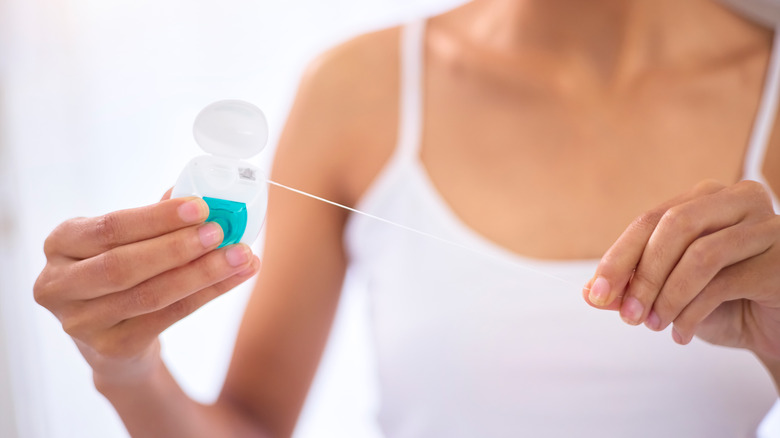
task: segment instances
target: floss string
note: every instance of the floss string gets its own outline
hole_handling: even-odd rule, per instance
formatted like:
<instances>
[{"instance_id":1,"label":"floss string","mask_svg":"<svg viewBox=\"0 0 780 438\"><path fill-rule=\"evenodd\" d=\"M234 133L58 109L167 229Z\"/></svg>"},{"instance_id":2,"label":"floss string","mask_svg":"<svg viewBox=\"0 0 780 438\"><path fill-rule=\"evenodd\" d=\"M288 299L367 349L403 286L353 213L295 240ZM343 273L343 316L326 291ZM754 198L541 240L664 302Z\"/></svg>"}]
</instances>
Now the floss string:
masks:
<instances>
[{"instance_id":1,"label":"floss string","mask_svg":"<svg viewBox=\"0 0 780 438\"><path fill-rule=\"evenodd\" d=\"M278 187L337 207L392 226L463 250L510 265L535 274L544 276L582 289L581 285L566 279L532 267L526 264L508 260L497 256L451 240L386 219L333 201L303 191L277 182L268 178L264 178L267 183Z\"/></svg>"}]
</instances>

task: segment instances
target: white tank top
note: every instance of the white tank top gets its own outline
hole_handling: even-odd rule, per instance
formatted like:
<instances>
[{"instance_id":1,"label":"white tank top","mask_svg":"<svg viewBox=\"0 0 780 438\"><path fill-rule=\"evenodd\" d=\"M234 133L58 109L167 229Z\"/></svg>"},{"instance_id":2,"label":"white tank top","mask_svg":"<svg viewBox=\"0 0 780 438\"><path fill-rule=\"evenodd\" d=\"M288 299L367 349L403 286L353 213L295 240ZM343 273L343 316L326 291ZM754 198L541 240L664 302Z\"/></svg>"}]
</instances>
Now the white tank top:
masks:
<instances>
[{"instance_id":1,"label":"white tank top","mask_svg":"<svg viewBox=\"0 0 780 438\"><path fill-rule=\"evenodd\" d=\"M622 323L614 312L597 311L584 304L580 288L511 265L517 261L581 285L594 273L597 260L551 261L521 257L491 242L461 222L434 188L419 158L424 34L424 22L416 22L403 28L401 44L401 74L400 131L396 151L358 204L359 209L467 246L492 257L485 257L354 214L348 222L345 238L350 257L352 278L363 283L369 295L371 324L379 381L379 424L386 437L578 437L750 437L776 398L773 382L758 361L748 351L712 346L696 339L685 348L674 344L668 331L660 333ZM761 106L745 163L744 177L764 181L760 170L776 109L780 68L779 45L776 40Z\"/></svg>"}]
</instances>

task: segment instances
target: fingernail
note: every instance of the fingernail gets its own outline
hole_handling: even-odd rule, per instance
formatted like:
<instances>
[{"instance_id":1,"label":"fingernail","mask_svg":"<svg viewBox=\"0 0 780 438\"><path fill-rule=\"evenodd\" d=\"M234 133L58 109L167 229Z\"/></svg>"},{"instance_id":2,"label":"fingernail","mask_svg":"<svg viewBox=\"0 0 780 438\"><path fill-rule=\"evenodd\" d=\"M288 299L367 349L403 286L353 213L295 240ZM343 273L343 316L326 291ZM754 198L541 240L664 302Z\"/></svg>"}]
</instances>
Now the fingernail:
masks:
<instances>
[{"instance_id":1,"label":"fingernail","mask_svg":"<svg viewBox=\"0 0 780 438\"><path fill-rule=\"evenodd\" d=\"M656 331L660 330L661 323L660 318L654 310L651 310L651 311L645 323L646 326L652 330Z\"/></svg>"},{"instance_id":2,"label":"fingernail","mask_svg":"<svg viewBox=\"0 0 780 438\"><path fill-rule=\"evenodd\" d=\"M629 324L634 325L638 324L641 317L644 311L644 308L640 301L633 297L628 297L623 303L620 312L622 318L625 322Z\"/></svg>"},{"instance_id":3,"label":"fingernail","mask_svg":"<svg viewBox=\"0 0 780 438\"><path fill-rule=\"evenodd\" d=\"M202 199L198 198L186 202L180 205L177 210L179 217L186 223L195 223L205 219L208 215L208 206Z\"/></svg>"},{"instance_id":4,"label":"fingernail","mask_svg":"<svg viewBox=\"0 0 780 438\"><path fill-rule=\"evenodd\" d=\"M240 244L230 247L226 252L226 258L229 264L234 267L242 266L248 262L250 257L250 252L249 247L245 245Z\"/></svg>"},{"instance_id":5,"label":"fingernail","mask_svg":"<svg viewBox=\"0 0 780 438\"><path fill-rule=\"evenodd\" d=\"M610 286L607 280L599 275L593 283L590 290L589 296L589 300L594 304L598 306L602 306L606 305L609 298L610 290Z\"/></svg>"},{"instance_id":6,"label":"fingernail","mask_svg":"<svg viewBox=\"0 0 780 438\"><path fill-rule=\"evenodd\" d=\"M224 239L223 231L220 225L214 222L209 222L199 228L198 231L200 241L205 248L209 248L217 245Z\"/></svg>"},{"instance_id":7,"label":"fingernail","mask_svg":"<svg viewBox=\"0 0 780 438\"><path fill-rule=\"evenodd\" d=\"M673 328L672 333L673 340L677 343L681 345L683 345L684 344L682 336L679 333L676 329L677 328Z\"/></svg>"}]
</instances>

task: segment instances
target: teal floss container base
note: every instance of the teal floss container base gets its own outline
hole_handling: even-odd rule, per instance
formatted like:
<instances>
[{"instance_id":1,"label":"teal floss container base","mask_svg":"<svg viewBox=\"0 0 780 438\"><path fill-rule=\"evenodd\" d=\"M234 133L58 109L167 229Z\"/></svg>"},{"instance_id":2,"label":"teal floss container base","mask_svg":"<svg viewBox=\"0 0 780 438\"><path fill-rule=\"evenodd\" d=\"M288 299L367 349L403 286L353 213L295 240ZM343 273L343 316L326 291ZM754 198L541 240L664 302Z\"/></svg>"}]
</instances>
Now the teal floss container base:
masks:
<instances>
[{"instance_id":1,"label":"teal floss container base","mask_svg":"<svg viewBox=\"0 0 780 438\"><path fill-rule=\"evenodd\" d=\"M239 243L246 229L247 221L247 209L245 203L208 197L202 197L209 207L209 215L206 221L218 223L223 230L224 236L223 240L218 248L237 243Z\"/></svg>"},{"instance_id":2,"label":"teal floss container base","mask_svg":"<svg viewBox=\"0 0 780 438\"><path fill-rule=\"evenodd\" d=\"M202 198L210 208L207 221L219 224L225 237L219 247L240 243L251 245L259 234L264 222L267 205L267 189L266 180L259 168L244 160L261 152L268 138L268 127L265 117L260 109L249 103L236 100L224 100L210 104L198 114L193 125L193 135L197 144L208 154L198 156L190 160L180 174L171 194L172 198L196 196Z\"/></svg>"}]
</instances>

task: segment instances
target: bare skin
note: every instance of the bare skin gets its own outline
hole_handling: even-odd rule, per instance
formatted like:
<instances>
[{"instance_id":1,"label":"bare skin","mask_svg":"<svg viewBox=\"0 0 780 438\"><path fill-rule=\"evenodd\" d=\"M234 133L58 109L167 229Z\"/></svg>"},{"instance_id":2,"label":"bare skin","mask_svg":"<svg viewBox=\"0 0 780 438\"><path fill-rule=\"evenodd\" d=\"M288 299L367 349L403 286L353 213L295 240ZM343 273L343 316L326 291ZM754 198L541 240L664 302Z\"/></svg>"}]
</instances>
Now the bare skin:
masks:
<instances>
[{"instance_id":1,"label":"bare skin","mask_svg":"<svg viewBox=\"0 0 780 438\"><path fill-rule=\"evenodd\" d=\"M780 382L780 349L775 334L780 328L780 281L778 277L780 228L762 187L737 182L763 83L773 34L706 0L591 0L480 0L430 20L426 40L424 132L421 159L433 182L456 213L477 232L519 254L550 259L597 258L606 254L583 296L599 308L619 311L628 322L659 329L674 323L677 342L686 343L696 334L711 342L750 349L756 353ZM328 336L348 261L341 242L347 215L342 210L272 188L263 266L246 312L224 389L215 405L200 405L185 396L160 359L157 335L175 321L256 273L260 262L241 248L215 250L217 239L203 246L199 237L216 232L201 225L207 214L200 203L178 209L186 200L166 200L149 207L63 223L46 241L47 265L35 286L36 299L58 316L94 370L95 385L112 402L134 437L290 436ZM348 205L355 205L394 149L398 118L398 28L358 38L324 55L306 74L282 137L273 176L276 180ZM729 248L730 237L709 239L705 248L732 256L698 264L683 263L690 247L701 246L702 232L734 230L753 252ZM777 128L763 169L774 191L780 194L780 139ZM697 285L681 287L680 273L696 276ZM644 308L636 319L627 306L632 297ZM654 254L657 247L675 247L673 252ZM166 255L162 249L174 244L178 250ZM738 305L719 305L738 298Z\"/></svg>"}]
</instances>

